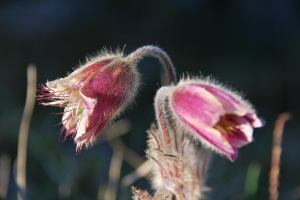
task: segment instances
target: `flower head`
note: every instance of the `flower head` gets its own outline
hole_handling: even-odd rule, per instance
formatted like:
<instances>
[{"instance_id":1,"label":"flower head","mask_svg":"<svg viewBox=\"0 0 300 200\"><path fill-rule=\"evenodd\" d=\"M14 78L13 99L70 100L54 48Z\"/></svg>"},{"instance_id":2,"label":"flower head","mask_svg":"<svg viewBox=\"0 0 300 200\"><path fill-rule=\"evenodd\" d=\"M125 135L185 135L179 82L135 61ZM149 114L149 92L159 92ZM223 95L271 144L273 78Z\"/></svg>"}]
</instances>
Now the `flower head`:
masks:
<instances>
[{"instance_id":1,"label":"flower head","mask_svg":"<svg viewBox=\"0 0 300 200\"><path fill-rule=\"evenodd\" d=\"M51 106L55 106L64 108L62 121L65 131L65 137L72 136L76 144L77 151L80 151L84 145L86 146L93 142L98 132L99 132L126 107L133 98L135 96L139 82L139 76L135 66L135 61L130 61L124 57L120 52L116 54L111 54L101 55L89 61L84 65L80 67L66 77L51 81L41 86L41 91L39 97L41 101L42 105Z\"/></svg>"},{"instance_id":2,"label":"flower head","mask_svg":"<svg viewBox=\"0 0 300 200\"><path fill-rule=\"evenodd\" d=\"M238 95L218 85L208 81L196 80L191 80L189 81L181 81L177 86L163 87L158 91L157 96L163 96L164 95L168 97L170 110L177 124L185 130L197 140L199 140L206 146L226 156L231 160L235 160L237 156L237 149L249 143L253 140L252 134L254 129L262 126L261 122L258 118L255 111L249 103L244 100ZM156 107L160 107L160 105L155 105Z\"/></svg>"}]
</instances>

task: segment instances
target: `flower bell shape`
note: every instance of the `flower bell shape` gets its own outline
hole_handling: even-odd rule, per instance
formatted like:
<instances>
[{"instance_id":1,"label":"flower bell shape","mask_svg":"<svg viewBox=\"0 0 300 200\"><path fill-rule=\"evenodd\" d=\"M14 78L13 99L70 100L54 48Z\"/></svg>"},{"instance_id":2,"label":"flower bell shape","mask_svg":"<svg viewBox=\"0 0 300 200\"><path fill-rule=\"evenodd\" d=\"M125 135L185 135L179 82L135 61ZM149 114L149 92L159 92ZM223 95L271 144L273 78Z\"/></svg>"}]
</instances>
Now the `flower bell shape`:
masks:
<instances>
[{"instance_id":1,"label":"flower bell shape","mask_svg":"<svg viewBox=\"0 0 300 200\"><path fill-rule=\"evenodd\" d=\"M205 146L227 157L232 161L236 159L238 148L239 148L249 143L253 140L252 133L254 128L262 127L262 123L257 116L255 111L251 105L237 94L221 86L210 81L196 80L186 80L178 82L180 83L176 86L164 87L157 92L157 96L167 96L169 104L169 109L172 116L175 120L175 124L197 140L198 140ZM154 105L159 108L163 107L158 103Z\"/></svg>"},{"instance_id":2,"label":"flower bell shape","mask_svg":"<svg viewBox=\"0 0 300 200\"><path fill-rule=\"evenodd\" d=\"M80 67L66 77L45 83L47 85L41 85L39 99L42 105L51 106L55 106L64 108L62 120L65 138L69 136L73 137L76 144L76 150L80 151L83 146L87 146L95 140L97 134L131 102L136 94L139 83L139 75L135 67L136 63L134 60L130 61L120 53L113 54L111 53L105 53L90 60L84 65Z\"/></svg>"}]
</instances>

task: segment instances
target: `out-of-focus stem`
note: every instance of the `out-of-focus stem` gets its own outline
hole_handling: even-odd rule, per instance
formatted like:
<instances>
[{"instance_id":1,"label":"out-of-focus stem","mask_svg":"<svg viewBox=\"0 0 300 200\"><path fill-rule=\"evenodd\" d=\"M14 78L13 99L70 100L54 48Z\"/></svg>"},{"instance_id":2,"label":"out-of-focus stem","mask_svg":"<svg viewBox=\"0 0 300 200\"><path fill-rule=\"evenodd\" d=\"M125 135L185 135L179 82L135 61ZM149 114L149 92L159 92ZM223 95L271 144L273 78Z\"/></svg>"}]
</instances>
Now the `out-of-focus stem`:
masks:
<instances>
[{"instance_id":1,"label":"out-of-focus stem","mask_svg":"<svg viewBox=\"0 0 300 200\"><path fill-rule=\"evenodd\" d=\"M114 151L111 159L109 173L109 179L107 187L105 193L105 197L104 195L105 200L114 200L117 198L117 194L120 176L124 153L123 149L116 145L113 146L118 148L115 148L112 150Z\"/></svg>"},{"instance_id":2,"label":"out-of-focus stem","mask_svg":"<svg viewBox=\"0 0 300 200\"><path fill-rule=\"evenodd\" d=\"M145 161L141 156L131 149L126 146L122 141L122 140L118 138L111 141L110 140L110 144L113 148L114 149L118 150L122 150L126 156L123 158L124 160L125 161L134 168L136 168L143 164Z\"/></svg>"},{"instance_id":3,"label":"out-of-focus stem","mask_svg":"<svg viewBox=\"0 0 300 200\"><path fill-rule=\"evenodd\" d=\"M18 200L22 200L26 198L26 170L27 150L28 136L31 119L34 108L35 101L36 95L36 81L37 77L36 72L36 68L35 66L30 64L27 69L27 87L26 100L24 110L23 112L19 130L18 150L17 157L17 176L16 180L18 187Z\"/></svg>"},{"instance_id":4,"label":"out-of-focus stem","mask_svg":"<svg viewBox=\"0 0 300 200\"><path fill-rule=\"evenodd\" d=\"M152 165L149 160L143 163L138 167L137 167L135 171L129 174L128 174L123 178L121 183L123 187L127 187L137 180L142 177L147 177L147 175L149 175L152 169Z\"/></svg>"},{"instance_id":5,"label":"out-of-focus stem","mask_svg":"<svg viewBox=\"0 0 300 200\"><path fill-rule=\"evenodd\" d=\"M11 161L11 157L8 155L4 154L0 156L0 198L6 199L6 197L8 189L10 174Z\"/></svg>"},{"instance_id":6,"label":"out-of-focus stem","mask_svg":"<svg viewBox=\"0 0 300 200\"><path fill-rule=\"evenodd\" d=\"M283 113L278 116L278 117L275 123L275 127L273 133L273 143L272 154L271 167L269 177L269 199L272 200L277 200L279 195L278 192L279 182L280 164L280 160L282 149L282 137L285 123L292 117L289 113Z\"/></svg>"},{"instance_id":7,"label":"out-of-focus stem","mask_svg":"<svg viewBox=\"0 0 300 200\"><path fill-rule=\"evenodd\" d=\"M131 62L136 62L142 59L147 56L154 57L158 59L160 61L164 68L167 74L168 78L168 82L169 84L174 83L174 85L177 81L176 77L176 73L175 68L170 58L167 54L166 52L159 48L154 46L148 45L149 46L144 46L140 48L128 55L127 59Z\"/></svg>"}]
</instances>

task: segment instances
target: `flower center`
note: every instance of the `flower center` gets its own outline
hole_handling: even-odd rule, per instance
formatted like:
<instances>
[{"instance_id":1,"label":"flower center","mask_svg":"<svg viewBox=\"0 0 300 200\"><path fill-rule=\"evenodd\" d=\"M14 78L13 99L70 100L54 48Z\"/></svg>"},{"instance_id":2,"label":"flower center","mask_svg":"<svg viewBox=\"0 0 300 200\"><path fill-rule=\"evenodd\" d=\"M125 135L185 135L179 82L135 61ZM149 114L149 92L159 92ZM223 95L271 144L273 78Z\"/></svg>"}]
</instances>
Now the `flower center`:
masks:
<instances>
[{"instance_id":1,"label":"flower center","mask_svg":"<svg viewBox=\"0 0 300 200\"><path fill-rule=\"evenodd\" d=\"M226 135L234 133L237 130L236 123L234 123L231 116L229 115L224 115L222 116L221 116L219 121L218 122L214 127L216 129L223 135Z\"/></svg>"}]
</instances>

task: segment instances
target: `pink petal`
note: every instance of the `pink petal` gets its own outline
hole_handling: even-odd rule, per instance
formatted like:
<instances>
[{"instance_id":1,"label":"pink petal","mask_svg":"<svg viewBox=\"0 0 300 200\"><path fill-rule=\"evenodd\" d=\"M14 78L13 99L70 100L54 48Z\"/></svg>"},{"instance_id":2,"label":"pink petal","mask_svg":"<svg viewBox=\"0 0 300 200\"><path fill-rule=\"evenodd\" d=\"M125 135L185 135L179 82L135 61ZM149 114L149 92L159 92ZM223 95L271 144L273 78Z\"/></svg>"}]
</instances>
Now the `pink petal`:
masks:
<instances>
[{"instance_id":1,"label":"pink petal","mask_svg":"<svg viewBox=\"0 0 300 200\"><path fill-rule=\"evenodd\" d=\"M97 125L99 124L103 124L110 120L113 115L118 107L112 99L108 97L101 97L103 98L99 98L97 103L93 111L90 115L88 121L89 121L87 129L88 129L88 131L94 130L93 131L95 135L99 130L100 132L99 128L94 128L99 126Z\"/></svg>"},{"instance_id":2,"label":"pink petal","mask_svg":"<svg viewBox=\"0 0 300 200\"><path fill-rule=\"evenodd\" d=\"M226 138L232 146L232 147L236 149L246 145L249 143L245 137L244 133L239 131L235 132L234 134L230 134L226 136Z\"/></svg>"},{"instance_id":3,"label":"pink petal","mask_svg":"<svg viewBox=\"0 0 300 200\"><path fill-rule=\"evenodd\" d=\"M184 125L194 132L198 135L200 140L203 144L208 146L213 149L227 156L232 160L236 159L237 154L237 150L230 143L221 133L212 127L219 119L224 112L222 105L213 95L204 89L200 87L193 85L184 86L178 87L174 90L172 98L171 103L173 110L182 123Z\"/></svg>"},{"instance_id":4,"label":"pink petal","mask_svg":"<svg viewBox=\"0 0 300 200\"><path fill-rule=\"evenodd\" d=\"M239 129L233 132L228 133L226 136L227 139L231 145L235 148L239 148L245 145L246 145L252 141L252 137L253 129L249 122L248 124L245 124L241 125Z\"/></svg>"},{"instance_id":5,"label":"pink petal","mask_svg":"<svg viewBox=\"0 0 300 200\"><path fill-rule=\"evenodd\" d=\"M206 84L200 83L202 84L194 84L204 88L216 97L222 104L227 114L228 113L234 113L240 116L242 116L249 112L253 112L250 106L239 97L217 86L213 85Z\"/></svg>"},{"instance_id":6,"label":"pink petal","mask_svg":"<svg viewBox=\"0 0 300 200\"><path fill-rule=\"evenodd\" d=\"M172 98L172 106L176 114L182 118L186 119L187 121L191 121L202 124L208 126L213 126L218 121L220 116L224 114L225 112L221 103L211 93L204 89L195 85L186 85L184 86L178 87L174 90Z\"/></svg>"},{"instance_id":7,"label":"pink petal","mask_svg":"<svg viewBox=\"0 0 300 200\"><path fill-rule=\"evenodd\" d=\"M83 102L87 111L87 124L84 132L80 133L75 139L79 150L83 144L92 142L96 137L97 134L105 127L107 123L115 117L121 110L123 105L126 101L128 97L128 94L133 87L135 75L128 66L118 65L117 64L106 68L99 72L97 72L87 81L85 81L83 86L80 90L80 94Z\"/></svg>"},{"instance_id":8,"label":"pink petal","mask_svg":"<svg viewBox=\"0 0 300 200\"><path fill-rule=\"evenodd\" d=\"M194 131L202 143L210 148L226 156L232 160L235 160L237 156L237 149L233 147L231 143L218 131L212 128L211 128L199 123L195 123L195 121L188 121L188 119L185 119L184 116L179 116L180 118L184 123L186 125L193 131Z\"/></svg>"},{"instance_id":9,"label":"pink petal","mask_svg":"<svg viewBox=\"0 0 300 200\"><path fill-rule=\"evenodd\" d=\"M236 115L230 114L226 116L229 117L230 121L232 121L235 125L236 130L237 128L237 132L232 133L234 134L228 134L230 135L237 136L237 138L243 138L243 140L246 144L251 142L253 139L253 128L251 124L247 118L245 117L240 117ZM241 134L244 136L239 136L237 135Z\"/></svg>"},{"instance_id":10,"label":"pink petal","mask_svg":"<svg viewBox=\"0 0 300 200\"><path fill-rule=\"evenodd\" d=\"M125 98L125 95L130 91L128 90L132 87L132 83L136 80L131 80L134 79L133 74L130 70L126 69L127 66L117 65L115 67L115 65L108 68L104 69L105 70L94 74L89 81L85 83L82 89L81 89L83 94L91 98L96 98L100 97L104 95L116 96L116 98Z\"/></svg>"},{"instance_id":11,"label":"pink petal","mask_svg":"<svg viewBox=\"0 0 300 200\"><path fill-rule=\"evenodd\" d=\"M256 114L252 113L247 113L244 117L251 123L254 128L258 128L263 126L263 125L262 121L258 118Z\"/></svg>"},{"instance_id":12,"label":"pink petal","mask_svg":"<svg viewBox=\"0 0 300 200\"><path fill-rule=\"evenodd\" d=\"M85 131L84 134L83 134L74 139L76 143L76 152L80 152L82 148L84 145L88 145L94 141L96 137L96 133L100 132L106 125L107 123L107 121L101 121L95 126L90 129L86 129L86 133Z\"/></svg>"},{"instance_id":13,"label":"pink petal","mask_svg":"<svg viewBox=\"0 0 300 200\"><path fill-rule=\"evenodd\" d=\"M90 112L88 113L92 113L94 109L97 102L97 100L92 98L90 98L86 96L80 91L80 95L84 104L85 108L86 109Z\"/></svg>"},{"instance_id":14,"label":"pink petal","mask_svg":"<svg viewBox=\"0 0 300 200\"><path fill-rule=\"evenodd\" d=\"M76 87L79 88L81 83L85 81L90 79L95 73L98 73L102 71L106 68L108 64L112 62L114 60L111 58L107 58L109 59L105 59L97 61L93 63L88 63L84 66L79 68L63 79L71 85Z\"/></svg>"},{"instance_id":15,"label":"pink petal","mask_svg":"<svg viewBox=\"0 0 300 200\"><path fill-rule=\"evenodd\" d=\"M80 150L84 144L88 144L94 141L96 137L96 135L102 131L105 127L110 119L111 119L119 105L114 101L114 97L110 98L111 97L106 97L102 96L104 97L98 99L96 105L94 105L92 110L88 110L88 108L87 107L83 117L82 115L82 118L83 122L78 124L78 128L77 133L75 139L76 144L77 142L77 151L81 151ZM87 104L90 106L90 103L84 103Z\"/></svg>"}]
</instances>

